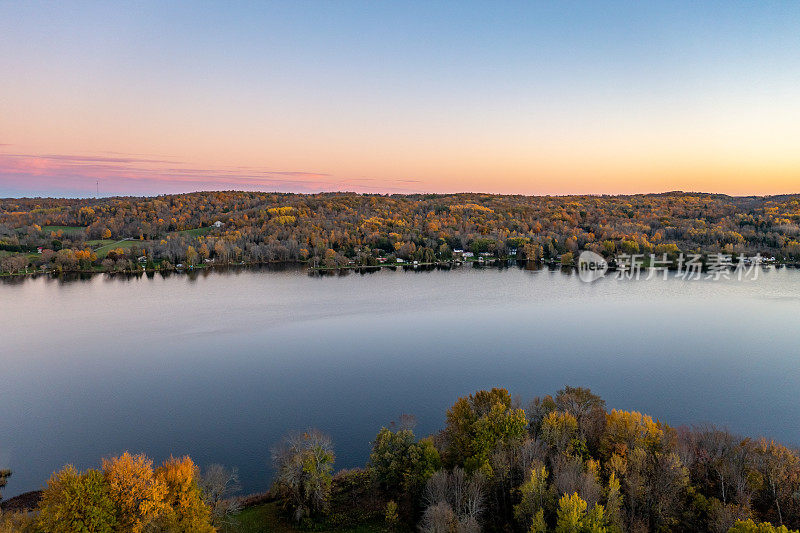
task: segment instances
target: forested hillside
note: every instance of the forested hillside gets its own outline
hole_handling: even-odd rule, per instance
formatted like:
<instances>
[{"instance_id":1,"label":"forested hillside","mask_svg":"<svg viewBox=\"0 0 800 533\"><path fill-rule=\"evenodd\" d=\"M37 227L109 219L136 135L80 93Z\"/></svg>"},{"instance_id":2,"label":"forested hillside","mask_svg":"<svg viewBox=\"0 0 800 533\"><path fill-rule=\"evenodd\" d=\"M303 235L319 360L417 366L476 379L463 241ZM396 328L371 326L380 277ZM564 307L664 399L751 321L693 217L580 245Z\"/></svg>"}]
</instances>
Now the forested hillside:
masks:
<instances>
[{"instance_id":1,"label":"forested hillside","mask_svg":"<svg viewBox=\"0 0 800 533\"><path fill-rule=\"evenodd\" d=\"M800 196L744 197L676 192L650 195L529 197L482 194L425 195L364 195L352 193L289 194L230 191L193 193L145 198L125 197L94 199L0 199L0 271L21 272L29 269L78 270L127 270L217 263L245 262L308 261L320 266L369 265L396 258L426 262L449 260L456 249L494 257L539 260L557 259L563 254L589 249L610 257L620 253L662 254L693 253L762 254L793 262L800 261Z\"/></svg>"}]
</instances>

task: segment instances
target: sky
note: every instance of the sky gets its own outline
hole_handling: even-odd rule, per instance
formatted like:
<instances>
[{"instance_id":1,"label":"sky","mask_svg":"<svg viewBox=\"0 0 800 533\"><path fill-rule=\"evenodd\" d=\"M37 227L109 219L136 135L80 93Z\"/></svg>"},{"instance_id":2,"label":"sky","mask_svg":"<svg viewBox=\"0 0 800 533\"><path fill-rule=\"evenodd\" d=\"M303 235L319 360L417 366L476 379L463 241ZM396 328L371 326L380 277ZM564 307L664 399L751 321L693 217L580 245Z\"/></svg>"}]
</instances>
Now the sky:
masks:
<instances>
[{"instance_id":1,"label":"sky","mask_svg":"<svg viewBox=\"0 0 800 533\"><path fill-rule=\"evenodd\" d=\"M746 195L800 193L800 3L761 1L651 2L371 1L201 2L45 2L0 0L0 196L79 196L146 195L221 189L306 192L341 191L384 193L467 191L518 194L614 194L684 190Z\"/></svg>"}]
</instances>

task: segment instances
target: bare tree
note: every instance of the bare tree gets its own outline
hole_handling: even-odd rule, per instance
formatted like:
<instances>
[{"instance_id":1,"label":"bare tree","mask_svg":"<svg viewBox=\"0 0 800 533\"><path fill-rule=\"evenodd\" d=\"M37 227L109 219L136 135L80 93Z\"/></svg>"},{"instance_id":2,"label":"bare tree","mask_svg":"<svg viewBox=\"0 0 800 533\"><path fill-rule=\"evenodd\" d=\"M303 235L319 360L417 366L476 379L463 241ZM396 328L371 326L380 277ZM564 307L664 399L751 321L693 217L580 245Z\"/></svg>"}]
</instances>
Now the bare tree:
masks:
<instances>
[{"instance_id":1,"label":"bare tree","mask_svg":"<svg viewBox=\"0 0 800 533\"><path fill-rule=\"evenodd\" d=\"M457 530L465 532L480 531L479 520L485 509L484 479L482 475L478 473L468 476L461 468L456 468L451 472L441 470L435 473L427 482L424 499L427 504L421 527L426 532L441 531L446 518L450 517L450 528L445 531Z\"/></svg>"},{"instance_id":2,"label":"bare tree","mask_svg":"<svg viewBox=\"0 0 800 533\"><path fill-rule=\"evenodd\" d=\"M239 482L238 472L236 468L229 469L219 464L211 464L201 473L199 485L205 502L211 510L212 516L212 525L219 526L228 518L240 510L240 502L235 496L241 489Z\"/></svg>"},{"instance_id":3,"label":"bare tree","mask_svg":"<svg viewBox=\"0 0 800 533\"><path fill-rule=\"evenodd\" d=\"M433 505L429 506L425 509L420 526L420 530L424 533L451 533L454 525L457 521L456 517L452 509L448 503L443 501Z\"/></svg>"}]
</instances>

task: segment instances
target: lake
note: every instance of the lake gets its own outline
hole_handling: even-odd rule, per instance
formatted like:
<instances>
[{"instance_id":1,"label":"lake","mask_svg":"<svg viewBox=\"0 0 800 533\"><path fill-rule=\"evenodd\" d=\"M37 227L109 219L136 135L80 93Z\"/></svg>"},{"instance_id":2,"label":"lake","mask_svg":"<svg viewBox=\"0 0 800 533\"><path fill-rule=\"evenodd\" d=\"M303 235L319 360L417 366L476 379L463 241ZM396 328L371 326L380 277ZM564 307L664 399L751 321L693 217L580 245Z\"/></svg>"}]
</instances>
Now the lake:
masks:
<instances>
[{"instance_id":1,"label":"lake","mask_svg":"<svg viewBox=\"0 0 800 533\"><path fill-rule=\"evenodd\" d=\"M245 492L265 490L270 482L269 450L288 430L317 427L333 436L339 469L364 464L376 431L405 412L418 417L417 434L428 434L443 427L446 409L459 397L485 387L504 386L527 403L533 396L553 393L566 384L589 387L605 399L609 408L638 409L673 425L713 422L749 436L767 435L793 445L800 441L800 271L786 268L764 270L756 281L618 280L606 277L588 285L572 273L546 270L464 268L447 271L383 271L367 274L312 276L300 268L246 269L151 277L98 276L70 281L46 277L0 282L0 466L13 469L5 497L41 487L52 471L70 462L81 468L98 466L101 457L128 451L146 453L159 462L170 455L190 454L200 466L215 462L239 468Z\"/></svg>"}]
</instances>

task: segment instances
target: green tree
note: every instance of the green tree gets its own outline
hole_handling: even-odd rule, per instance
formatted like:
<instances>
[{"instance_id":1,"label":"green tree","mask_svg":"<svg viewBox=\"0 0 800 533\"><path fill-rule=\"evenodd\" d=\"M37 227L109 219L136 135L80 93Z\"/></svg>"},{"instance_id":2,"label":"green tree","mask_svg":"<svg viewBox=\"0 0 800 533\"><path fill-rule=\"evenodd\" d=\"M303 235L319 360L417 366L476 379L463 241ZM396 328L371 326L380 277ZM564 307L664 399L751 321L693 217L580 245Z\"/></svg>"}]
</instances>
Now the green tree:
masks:
<instances>
[{"instance_id":1,"label":"green tree","mask_svg":"<svg viewBox=\"0 0 800 533\"><path fill-rule=\"evenodd\" d=\"M39 513L37 519L37 528L43 533L112 533L116 527L116 509L103 474L96 470L89 470L84 473L78 472L71 464L50 478L39 505Z\"/></svg>"},{"instance_id":2,"label":"green tree","mask_svg":"<svg viewBox=\"0 0 800 533\"><path fill-rule=\"evenodd\" d=\"M447 425L445 432L447 443L447 461L452 465L462 465L469 471L482 469L491 476L489 460L491 454L498 445L504 445L519 441L526 435L528 423L524 411L513 406L511 397L506 389L495 388L489 391L479 391L469 397L459 398L447 413Z\"/></svg>"},{"instance_id":3,"label":"green tree","mask_svg":"<svg viewBox=\"0 0 800 533\"><path fill-rule=\"evenodd\" d=\"M429 439L424 439L417 442L412 429L401 429L394 432L384 427L378 433L373 444L369 462L369 469L373 478L383 490L392 495L407 494L417 494L428 480L441 466L441 461L438 452Z\"/></svg>"}]
</instances>

